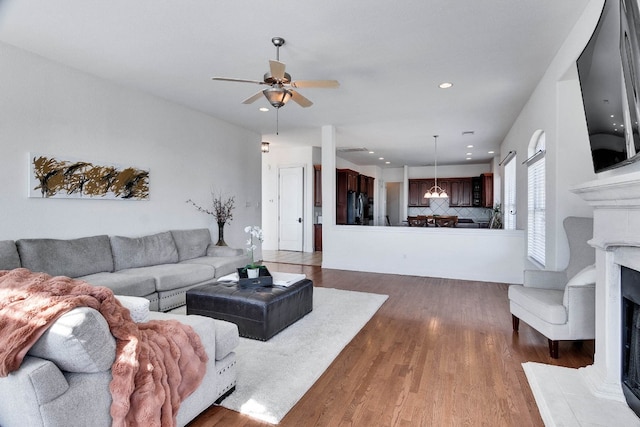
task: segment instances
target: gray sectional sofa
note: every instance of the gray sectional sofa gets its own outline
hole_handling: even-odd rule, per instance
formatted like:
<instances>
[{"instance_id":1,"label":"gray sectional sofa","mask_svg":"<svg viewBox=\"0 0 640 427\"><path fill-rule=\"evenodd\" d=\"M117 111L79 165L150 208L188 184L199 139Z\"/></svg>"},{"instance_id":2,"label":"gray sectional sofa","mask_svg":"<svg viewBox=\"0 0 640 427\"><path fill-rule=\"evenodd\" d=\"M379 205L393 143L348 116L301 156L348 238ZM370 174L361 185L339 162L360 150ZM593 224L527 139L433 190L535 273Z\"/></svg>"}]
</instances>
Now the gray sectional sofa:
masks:
<instances>
[{"instance_id":1,"label":"gray sectional sofa","mask_svg":"<svg viewBox=\"0 0 640 427\"><path fill-rule=\"evenodd\" d=\"M56 321L28 352L19 369L0 379L0 426L5 427L86 427L107 427L112 425L110 410L112 400L109 385L112 378L111 366L115 358L116 344L105 320L98 311L88 307L80 307L67 312ZM205 375L199 387L181 403L176 420L177 426L184 426L215 402L233 391L236 385L237 367L235 349L240 342L236 324L201 316L151 312L147 314L150 320L174 319L191 326L200 337L209 358Z\"/></svg>"},{"instance_id":2,"label":"gray sectional sofa","mask_svg":"<svg viewBox=\"0 0 640 427\"><path fill-rule=\"evenodd\" d=\"M161 313L185 303L185 293L189 288L210 282L247 264L248 260L242 250L213 246L208 228L193 230L177 230L135 238L116 236L96 236L66 240L44 239L26 239L14 241L0 241L0 270L24 267L33 271L82 279L92 284L110 287L132 314L142 312L142 319L135 321L174 319L191 326L200 337L209 358L206 374L200 386L181 405L177 415L177 425L183 426L212 404L235 389L237 374L235 347L240 343L236 324L201 316ZM0 426L110 426L112 421L109 411L111 400L109 385L111 378L111 366L115 357L115 341L104 318L93 308L78 307L56 320L29 351L19 369L0 379Z\"/></svg>"},{"instance_id":3,"label":"gray sectional sofa","mask_svg":"<svg viewBox=\"0 0 640 427\"><path fill-rule=\"evenodd\" d=\"M65 240L53 239L23 239L15 241L0 241L0 269L10 269L23 267L35 272L43 272L55 276L61 275L83 280L91 284L111 288L116 295L146 297L150 302L150 309L154 311L167 311L185 304L185 292L192 287L214 282L218 278L231 273L250 262L244 250L213 245L209 229L191 229L187 230L175 230L139 237L110 236L102 235Z\"/></svg>"}]
</instances>

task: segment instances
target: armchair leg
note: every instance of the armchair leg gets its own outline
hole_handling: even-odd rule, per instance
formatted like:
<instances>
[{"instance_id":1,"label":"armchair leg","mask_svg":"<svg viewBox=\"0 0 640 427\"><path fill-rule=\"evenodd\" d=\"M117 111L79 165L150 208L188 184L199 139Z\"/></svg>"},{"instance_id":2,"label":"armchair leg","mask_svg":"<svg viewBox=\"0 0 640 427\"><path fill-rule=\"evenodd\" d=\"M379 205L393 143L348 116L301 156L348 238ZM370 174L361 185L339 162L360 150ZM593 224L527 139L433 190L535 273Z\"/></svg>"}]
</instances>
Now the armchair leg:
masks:
<instances>
[{"instance_id":1,"label":"armchair leg","mask_svg":"<svg viewBox=\"0 0 640 427\"><path fill-rule=\"evenodd\" d=\"M513 331L518 332L519 328L519 318L514 315L512 315L512 321Z\"/></svg>"},{"instance_id":2,"label":"armchair leg","mask_svg":"<svg viewBox=\"0 0 640 427\"><path fill-rule=\"evenodd\" d=\"M548 342L550 354L551 358L557 359L559 356L558 344L559 342L554 340L548 339Z\"/></svg>"}]
</instances>

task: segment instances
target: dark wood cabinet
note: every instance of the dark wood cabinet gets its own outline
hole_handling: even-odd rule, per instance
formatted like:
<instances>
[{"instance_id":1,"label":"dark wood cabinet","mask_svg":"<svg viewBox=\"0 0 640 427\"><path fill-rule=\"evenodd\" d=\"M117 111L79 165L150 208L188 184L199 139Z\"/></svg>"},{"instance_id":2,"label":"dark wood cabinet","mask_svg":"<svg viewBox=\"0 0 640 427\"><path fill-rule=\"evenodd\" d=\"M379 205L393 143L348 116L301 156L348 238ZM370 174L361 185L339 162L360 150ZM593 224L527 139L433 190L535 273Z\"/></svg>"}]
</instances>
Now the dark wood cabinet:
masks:
<instances>
[{"instance_id":1,"label":"dark wood cabinet","mask_svg":"<svg viewBox=\"0 0 640 427\"><path fill-rule=\"evenodd\" d=\"M314 250L317 251L322 251L322 224L314 224Z\"/></svg>"},{"instance_id":2,"label":"dark wood cabinet","mask_svg":"<svg viewBox=\"0 0 640 427\"><path fill-rule=\"evenodd\" d=\"M314 165L314 206L318 207L322 207L322 182L321 169L321 165Z\"/></svg>"},{"instance_id":3,"label":"dark wood cabinet","mask_svg":"<svg viewBox=\"0 0 640 427\"><path fill-rule=\"evenodd\" d=\"M472 177L472 207L481 207L483 202L482 197L483 193L482 188L482 182L481 177Z\"/></svg>"},{"instance_id":4,"label":"dark wood cabinet","mask_svg":"<svg viewBox=\"0 0 640 427\"><path fill-rule=\"evenodd\" d=\"M374 185L375 178L371 177L368 177L366 190L366 194L367 194L369 198L373 198L374 196L375 183Z\"/></svg>"},{"instance_id":5,"label":"dark wood cabinet","mask_svg":"<svg viewBox=\"0 0 640 427\"><path fill-rule=\"evenodd\" d=\"M482 197L482 206L488 208L493 208L493 173L486 173L481 175Z\"/></svg>"},{"instance_id":6,"label":"dark wood cabinet","mask_svg":"<svg viewBox=\"0 0 640 427\"><path fill-rule=\"evenodd\" d=\"M473 193L472 178L444 178L438 180L438 186L448 194L449 198L449 206L454 207L468 207L472 206ZM408 203L408 207L430 207L430 199L424 197L424 194L432 188L435 184L435 179L410 179L408 193L409 198Z\"/></svg>"},{"instance_id":7,"label":"dark wood cabinet","mask_svg":"<svg viewBox=\"0 0 640 427\"><path fill-rule=\"evenodd\" d=\"M337 172L339 176L343 176L346 187L346 191L353 191L358 192L358 187L359 181L358 183L359 176L358 172L348 169L338 169Z\"/></svg>"},{"instance_id":8,"label":"dark wood cabinet","mask_svg":"<svg viewBox=\"0 0 640 427\"><path fill-rule=\"evenodd\" d=\"M429 199L424 197L425 193L434 185L434 179L410 179L409 182L408 197L409 195L408 205L411 207L429 207Z\"/></svg>"},{"instance_id":9,"label":"dark wood cabinet","mask_svg":"<svg viewBox=\"0 0 640 427\"><path fill-rule=\"evenodd\" d=\"M472 178L456 178L454 179L447 179L449 186L449 206L454 207L468 207L472 206Z\"/></svg>"},{"instance_id":10,"label":"dark wood cabinet","mask_svg":"<svg viewBox=\"0 0 640 427\"><path fill-rule=\"evenodd\" d=\"M367 195L367 197L372 198L374 195L374 184L375 178L360 174L358 178L359 185L358 186L358 190L359 192Z\"/></svg>"},{"instance_id":11,"label":"dark wood cabinet","mask_svg":"<svg viewBox=\"0 0 640 427\"><path fill-rule=\"evenodd\" d=\"M486 173L479 177L457 178L448 178L438 179L438 185L449 195L449 207L493 207L493 173ZM424 198L424 194L435 185L435 179L410 179L408 185L408 207L430 207L430 199Z\"/></svg>"}]
</instances>

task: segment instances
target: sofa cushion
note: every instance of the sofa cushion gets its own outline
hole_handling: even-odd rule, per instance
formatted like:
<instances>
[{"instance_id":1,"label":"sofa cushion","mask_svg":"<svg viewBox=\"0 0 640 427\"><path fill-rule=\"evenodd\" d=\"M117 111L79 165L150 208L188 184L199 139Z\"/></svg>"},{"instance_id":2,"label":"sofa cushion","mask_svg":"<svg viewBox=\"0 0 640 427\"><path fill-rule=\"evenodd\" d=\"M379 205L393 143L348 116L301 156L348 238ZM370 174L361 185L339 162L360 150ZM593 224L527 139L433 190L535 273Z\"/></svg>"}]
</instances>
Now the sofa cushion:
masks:
<instances>
[{"instance_id":1,"label":"sofa cushion","mask_svg":"<svg viewBox=\"0 0 640 427\"><path fill-rule=\"evenodd\" d=\"M207 265L213 267L215 270L215 277L217 278L236 272L238 268L246 266L251 261L247 255L242 255L240 256L216 257L207 256L183 261L179 264L194 264Z\"/></svg>"},{"instance_id":2,"label":"sofa cushion","mask_svg":"<svg viewBox=\"0 0 640 427\"><path fill-rule=\"evenodd\" d=\"M510 301L517 304L548 323L560 325L567 323L567 313L563 301L564 290L552 290L540 288L533 288L520 285L510 285L508 291L508 297Z\"/></svg>"},{"instance_id":3,"label":"sofa cushion","mask_svg":"<svg viewBox=\"0 0 640 427\"><path fill-rule=\"evenodd\" d=\"M128 309L132 318L135 323L144 323L149 321L149 311L150 301L146 298L121 295L115 295L115 297L122 305L124 307Z\"/></svg>"},{"instance_id":4,"label":"sofa cushion","mask_svg":"<svg viewBox=\"0 0 640 427\"><path fill-rule=\"evenodd\" d=\"M596 279L596 268L595 263L586 267L573 276L567 284L565 288L563 299L563 305L568 308L569 302L569 292L566 290L570 287L575 287L584 286L595 285Z\"/></svg>"},{"instance_id":5,"label":"sofa cushion","mask_svg":"<svg viewBox=\"0 0 640 427\"><path fill-rule=\"evenodd\" d=\"M215 271L212 267L204 265L186 264L164 264L145 267L127 269L119 271L118 274L137 276L154 277L157 291L167 291L181 288L214 279L215 275Z\"/></svg>"},{"instance_id":6,"label":"sofa cushion","mask_svg":"<svg viewBox=\"0 0 640 427\"><path fill-rule=\"evenodd\" d=\"M11 240L7 240L3 241L0 241L0 270L9 270L21 267L20 259L15 242Z\"/></svg>"},{"instance_id":7,"label":"sofa cushion","mask_svg":"<svg viewBox=\"0 0 640 427\"><path fill-rule=\"evenodd\" d=\"M79 277L78 278L96 286L105 286L112 290L114 294L143 297L156 292L156 285L155 278L141 275L137 276L127 275L116 272L114 273L100 273Z\"/></svg>"},{"instance_id":8,"label":"sofa cushion","mask_svg":"<svg viewBox=\"0 0 640 427\"><path fill-rule=\"evenodd\" d=\"M220 360L224 359L229 354L239 345L239 333L237 325L231 322L215 319L216 341L216 348L215 359Z\"/></svg>"},{"instance_id":9,"label":"sofa cushion","mask_svg":"<svg viewBox=\"0 0 640 427\"><path fill-rule=\"evenodd\" d=\"M173 319L193 327L195 332L200 336L209 357L215 355L215 360L221 360L232 352L240 343L238 328L236 324L225 321L197 315L188 315L168 313L160 313L152 312L149 317L153 320Z\"/></svg>"},{"instance_id":10,"label":"sofa cushion","mask_svg":"<svg viewBox=\"0 0 640 427\"><path fill-rule=\"evenodd\" d=\"M53 361L61 370L72 372L96 373L110 369L115 359L116 343L103 316L97 310L87 307L79 307L69 311L56 320L31 348L27 354Z\"/></svg>"},{"instance_id":11,"label":"sofa cushion","mask_svg":"<svg viewBox=\"0 0 640 427\"><path fill-rule=\"evenodd\" d=\"M21 239L16 242L21 261L23 267L35 272L43 272L53 276L66 276L74 278L100 272L112 272L114 267L109 237L105 235L94 236L68 240L48 239Z\"/></svg>"},{"instance_id":12,"label":"sofa cushion","mask_svg":"<svg viewBox=\"0 0 640 427\"><path fill-rule=\"evenodd\" d=\"M177 263L179 259L176 246L170 231L157 234L134 238L119 236L111 236L111 243L115 267L116 271L132 268L149 266L172 263Z\"/></svg>"},{"instance_id":13,"label":"sofa cushion","mask_svg":"<svg viewBox=\"0 0 640 427\"><path fill-rule=\"evenodd\" d=\"M181 261L204 256L206 255L207 248L211 241L210 231L207 229L194 229L190 230L172 230L171 233L178 251L179 259Z\"/></svg>"}]
</instances>

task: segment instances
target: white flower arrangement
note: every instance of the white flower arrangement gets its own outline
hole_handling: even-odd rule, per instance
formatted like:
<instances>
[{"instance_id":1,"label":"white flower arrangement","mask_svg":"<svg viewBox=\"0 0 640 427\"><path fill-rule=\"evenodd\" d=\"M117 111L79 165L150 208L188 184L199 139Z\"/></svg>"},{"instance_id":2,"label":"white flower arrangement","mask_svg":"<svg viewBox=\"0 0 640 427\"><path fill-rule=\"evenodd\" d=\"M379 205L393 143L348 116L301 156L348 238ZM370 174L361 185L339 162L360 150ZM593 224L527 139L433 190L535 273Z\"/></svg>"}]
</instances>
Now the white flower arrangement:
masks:
<instances>
[{"instance_id":1,"label":"white flower arrangement","mask_svg":"<svg viewBox=\"0 0 640 427\"><path fill-rule=\"evenodd\" d=\"M247 241L247 252L251 254L251 264L247 265L246 268L251 269L259 268L259 265L256 264L254 258L254 252L257 248L257 246L254 242L254 238L261 243L264 241L262 229L258 226L248 226L243 230L250 235Z\"/></svg>"}]
</instances>

